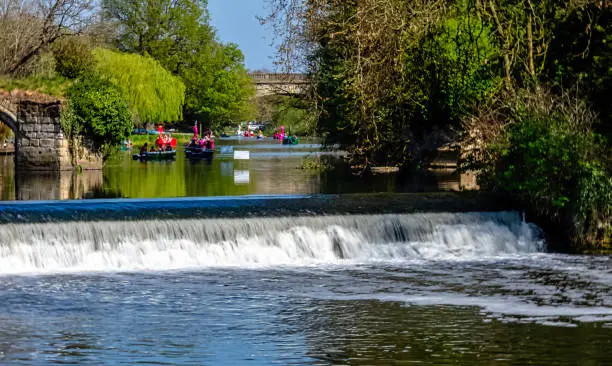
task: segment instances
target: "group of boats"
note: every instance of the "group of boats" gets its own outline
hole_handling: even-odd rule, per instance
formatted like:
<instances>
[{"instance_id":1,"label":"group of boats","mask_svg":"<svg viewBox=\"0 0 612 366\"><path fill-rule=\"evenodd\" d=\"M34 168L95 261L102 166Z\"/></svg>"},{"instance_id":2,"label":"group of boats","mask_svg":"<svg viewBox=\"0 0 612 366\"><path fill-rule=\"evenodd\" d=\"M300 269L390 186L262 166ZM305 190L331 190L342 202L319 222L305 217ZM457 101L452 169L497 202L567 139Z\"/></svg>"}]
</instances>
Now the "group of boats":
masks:
<instances>
[{"instance_id":1,"label":"group of boats","mask_svg":"<svg viewBox=\"0 0 612 366\"><path fill-rule=\"evenodd\" d=\"M174 160L176 157L176 150L177 142L175 138L163 134L163 129L159 128L159 136L149 151L146 142L138 154L132 154L133 160L148 161ZM193 138L189 144L185 144L185 156L190 159L212 159L214 152L214 139L209 131L200 139L197 133L197 129L195 129Z\"/></svg>"},{"instance_id":2,"label":"group of boats","mask_svg":"<svg viewBox=\"0 0 612 366\"><path fill-rule=\"evenodd\" d=\"M149 151L143 152L139 154L132 154L133 160L150 161L173 160L176 158L176 148L166 149L167 150ZM191 147L187 145L185 147L185 156L190 159L212 159L214 155L214 150L205 147L195 146Z\"/></svg>"},{"instance_id":3,"label":"group of boats","mask_svg":"<svg viewBox=\"0 0 612 366\"><path fill-rule=\"evenodd\" d=\"M158 129L159 136L149 149L146 142L142 147L139 153L132 155L133 160L146 161L151 161L174 160L176 156L177 139L163 133L163 129L160 125ZM214 138L210 130L207 129L201 138L198 137L198 130L197 125L194 125L194 135L190 143L185 144L185 156L189 159L212 159L214 155ZM285 134L284 127L281 127L280 133L275 133L273 138L281 141L282 144L293 145L297 145L299 142L297 136L290 136ZM257 137L259 140L265 138L261 132ZM129 140L128 149L132 148L133 144Z\"/></svg>"},{"instance_id":4,"label":"group of boats","mask_svg":"<svg viewBox=\"0 0 612 366\"><path fill-rule=\"evenodd\" d=\"M168 150L153 151L149 151L138 154L132 154L133 160L150 161L173 160L176 158L177 149L166 149ZM193 147L185 146L185 156L190 159L212 159L214 155L214 150L203 147Z\"/></svg>"}]
</instances>

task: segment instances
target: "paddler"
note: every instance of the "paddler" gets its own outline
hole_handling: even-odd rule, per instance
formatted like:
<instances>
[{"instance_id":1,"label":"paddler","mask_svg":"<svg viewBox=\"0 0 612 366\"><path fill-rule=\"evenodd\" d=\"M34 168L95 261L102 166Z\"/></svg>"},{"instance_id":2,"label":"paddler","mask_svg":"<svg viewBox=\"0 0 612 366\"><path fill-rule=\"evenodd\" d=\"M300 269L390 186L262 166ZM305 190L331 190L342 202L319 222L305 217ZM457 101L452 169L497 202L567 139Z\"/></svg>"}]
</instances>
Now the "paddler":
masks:
<instances>
[{"instance_id":1,"label":"paddler","mask_svg":"<svg viewBox=\"0 0 612 366\"><path fill-rule=\"evenodd\" d=\"M197 119L194 124L193 131L194 133L193 140L196 140L196 142L198 138L198 134L199 130L198 132Z\"/></svg>"}]
</instances>

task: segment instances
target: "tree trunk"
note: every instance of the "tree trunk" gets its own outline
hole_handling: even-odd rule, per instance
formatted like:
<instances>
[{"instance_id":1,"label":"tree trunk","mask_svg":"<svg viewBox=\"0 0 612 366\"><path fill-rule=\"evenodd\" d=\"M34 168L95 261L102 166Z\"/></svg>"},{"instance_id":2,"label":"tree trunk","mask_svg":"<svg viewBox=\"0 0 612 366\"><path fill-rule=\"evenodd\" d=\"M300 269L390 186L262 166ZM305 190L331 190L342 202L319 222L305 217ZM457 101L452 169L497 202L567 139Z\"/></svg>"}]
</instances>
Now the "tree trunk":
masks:
<instances>
[{"instance_id":1,"label":"tree trunk","mask_svg":"<svg viewBox=\"0 0 612 366\"><path fill-rule=\"evenodd\" d=\"M508 42L505 36L503 28L497 14L494 2L493 0L489 0L489 8L490 6L492 16L497 27L498 32L503 44L503 54L505 74L505 82L507 90L512 90L511 73L511 63L509 55Z\"/></svg>"},{"instance_id":2,"label":"tree trunk","mask_svg":"<svg viewBox=\"0 0 612 366\"><path fill-rule=\"evenodd\" d=\"M529 61L528 59L529 65L529 71L530 75L535 82L535 76L536 76L534 63L533 46L532 20L532 16L530 13L528 20L527 31L528 41Z\"/></svg>"}]
</instances>

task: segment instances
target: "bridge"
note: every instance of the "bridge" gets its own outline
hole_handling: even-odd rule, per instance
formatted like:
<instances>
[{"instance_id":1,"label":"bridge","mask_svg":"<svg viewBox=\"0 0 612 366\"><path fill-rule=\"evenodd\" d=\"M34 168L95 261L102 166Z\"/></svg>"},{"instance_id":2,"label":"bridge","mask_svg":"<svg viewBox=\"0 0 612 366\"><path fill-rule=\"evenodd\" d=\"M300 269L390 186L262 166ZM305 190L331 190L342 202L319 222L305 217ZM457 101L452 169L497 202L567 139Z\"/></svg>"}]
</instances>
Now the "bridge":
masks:
<instances>
[{"instance_id":1,"label":"bridge","mask_svg":"<svg viewBox=\"0 0 612 366\"><path fill-rule=\"evenodd\" d=\"M249 75L256 86L256 97L262 97L272 95L297 95L305 93L310 84L309 80L305 74L294 74L272 73L250 73Z\"/></svg>"},{"instance_id":2,"label":"bridge","mask_svg":"<svg viewBox=\"0 0 612 366\"><path fill-rule=\"evenodd\" d=\"M77 166L86 169L102 169L102 159L99 154L91 153L82 140L75 140L76 151L71 151L68 139L63 135L60 117L63 102L57 98L42 94L22 91L16 91L8 92L0 89L0 121L7 125L13 130L15 137L15 166L17 170L48 171L72 170Z\"/></svg>"}]
</instances>

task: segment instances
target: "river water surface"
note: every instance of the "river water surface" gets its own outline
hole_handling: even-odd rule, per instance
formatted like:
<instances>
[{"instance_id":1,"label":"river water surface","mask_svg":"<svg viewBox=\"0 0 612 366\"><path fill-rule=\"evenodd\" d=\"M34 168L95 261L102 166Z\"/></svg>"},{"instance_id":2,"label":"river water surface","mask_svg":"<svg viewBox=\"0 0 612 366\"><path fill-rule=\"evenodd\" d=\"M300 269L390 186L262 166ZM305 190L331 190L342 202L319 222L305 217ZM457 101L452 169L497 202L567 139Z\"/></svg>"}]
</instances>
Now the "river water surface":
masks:
<instances>
[{"instance_id":1,"label":"river water surface","mask_svg":"<svg viewBox=\"0 0 612 366\"><path fill-rule=\"evenodd\" d=\"M340 153L323 151L315 139L295 146L282 145L274 140L261 140L241 138L217 139L216 157L210 161L185 159L183 149L178 148L176 161L144 163L132 160L132 151L118 151L106 162L104 171L86 171L76 174L71 172L53 173L21 173L16 175L12 156L0 156L0 198L4 200L55 200L114 197L129 198L144 198L245 195L256 194L362 193L373 192L413 192L459 189L460 176L449 171L414 175L407 177L397 177L393 175L382 175L366 178L354 176L340 158ZM305 158L330 160L335 169L324 171L309 169L301 169ZM250 160L235 160L232 153L221 154L220 147L230 148L234 151L246 151L250 153Z\"/></svg>"},{"instance_id":2,"label":"river water surface","mask_svg":"<svg viewBox=\"0 0 612 366\"><path fill-rule=\"evenodd\" d=\"M550 253L538 227L524 222L519 212L338 214L260 216L256 209L239 217L198 218L173 216L166 201L105 200L113 214L79 216L76 203L25 202L0 204L0 215L21 212L0 224L0 365L76 364L81 365L149 364L153 365L254 364L311 364L390 365L404 364L523 365L612 365L612 259L608 256L584 256ZM258 163L255 155L244 191L231 191L246 183L235 182L234 168L243 162L232 161L232 175L218 172L217 188L193 188L193 192L263 193L260 187L274 187L275 192L289 186L306 189L302 180L289 178L307 173L292 166L291 158ZM97 194L114 192L119 196L136 196L143 175L155 180L153 173L130 174L131 170L182 169L171 165L141 165L127 160L118 163L117 176L105 174ZM120 219L137 203L160 215L156 220ZM272 162L287 166L287 173L262 184L259 179L266 163L273 170ZM317 177L305 193L326 193ZM193 177L185 172L176 196ZM218 201L204 199L192 203L205 208ZM247 201L227 199L230 211ZM266 199L286 205L290 199L282 196ZM197 180L193 187L206 186L206 181ZM359 191L358 182L345 190ZM362 207L364 200L355 200L355 206Z\"/></svg>"}]
</instances>

